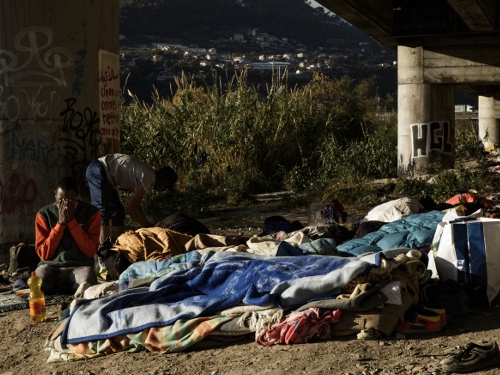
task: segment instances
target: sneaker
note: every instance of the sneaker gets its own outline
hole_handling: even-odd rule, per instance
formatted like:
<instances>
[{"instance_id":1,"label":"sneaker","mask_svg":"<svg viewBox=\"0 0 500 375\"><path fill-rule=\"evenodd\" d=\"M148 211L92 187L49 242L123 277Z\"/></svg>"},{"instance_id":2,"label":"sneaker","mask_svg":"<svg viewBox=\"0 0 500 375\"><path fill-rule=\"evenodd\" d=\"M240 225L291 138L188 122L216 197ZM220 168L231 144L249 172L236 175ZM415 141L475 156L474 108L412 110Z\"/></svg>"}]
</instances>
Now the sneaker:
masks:
<instances>
[{"instance_id":1,"label":"sneaker","mask_svg":"<svg viewBox=\"0 0 500 375\"><path fill-rule=\"evenodd\" d=\"M441 322L442 319L441 314L437 312L420 305L411 307L405 314L404 320L411 323L424 324Z\"/></svg>"},{"instance_id":2,"label":"sneaker","mask_svg":"<svg viewBox=\"0 0 500 375\"><path fill-rule=\"evenodd\" d=\"M497 342L493 341L482 345L471 343L467 344L466 348L456 355L441 361L442 370L445 372L466 373L473 372L482 369L495 366L500 365L500 354Z\"/></svg>"},{"instance_id":3,"label":"sneaker","mask_svg":"<svg viewBox=\"0 0 500 375\"><path fill-rule=\"evenodd\" d=\"M443 327L447 324L447 318L445 309L443 308L432 307L424 306L424 308L440 315L440 320L442 328Z\"/></svg>"},{"instance_id":4,"label":"sneaker","mask_svg":"<svg viewBox=\"0 0 500 375\"><path fill-rule=\"evenodd\" d=\"M433 333L441 331L441 325L440 321L434 322L428 322L424 324L415 323L404 321L397 324L394 331L401 333L408 334L429 333Z\"/></svg>"},{"instance_id":5,"label":"sneaker","mask_svg":"<svg viewBox=\"0 0 500 375\"><path fill-rule=\"evenodd\" d=\"M360 340L373 340L378 338L373 329L371 328L369 329L365 329L360 331L357 335L357 339Z\"/></svg>"}]
</instances>

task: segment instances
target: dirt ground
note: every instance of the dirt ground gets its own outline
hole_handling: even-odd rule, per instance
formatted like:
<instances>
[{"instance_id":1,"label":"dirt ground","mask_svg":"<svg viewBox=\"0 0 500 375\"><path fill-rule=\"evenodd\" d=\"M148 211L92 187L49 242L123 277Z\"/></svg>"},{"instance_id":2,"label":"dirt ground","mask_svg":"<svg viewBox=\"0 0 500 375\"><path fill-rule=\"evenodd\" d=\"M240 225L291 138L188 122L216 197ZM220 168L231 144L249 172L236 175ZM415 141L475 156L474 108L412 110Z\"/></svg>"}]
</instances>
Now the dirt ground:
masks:
<instances>
[{"instance_id":1,"label":"dirt ground","mask_svg":"<svg viewBox=\"0 0 500 375\"><path fill-rule=\"evenodd\" d=\"M47 308L51 318L44 323L34 324L30 323L28 310L18 310L0 314L0 336L2 340L0 355L0 375L23 374L50 374L54 375L73 374L96 375L115 374L187 374L214 375L237 374L348 374L355 375L424 374L441 374L439 362L447 355L457 351L458 346L462 346L470 342L480 343L489 340L500 342L500 306L471 310L466 316L458 318L449 317L449 324L438 333L399 337L393 336L381 339L363 341L351 336L294 345L279 345L268 348L260 346L250 339L245 342L224 347L171 354L124 353L82 361L51 364L47 363L49 353L43 349L45 339L57 320L58 307L50 304ZM274 215L281 215L288 219L308 223L306 210L292 214L281 212L273 212L263 208L252 208L239 211L221 213L220 217L202 220L213 233L243 235L258 234L265 218ZM500 374L500 368L476 372L476 374Z\"/></svg>"}]
</instances>

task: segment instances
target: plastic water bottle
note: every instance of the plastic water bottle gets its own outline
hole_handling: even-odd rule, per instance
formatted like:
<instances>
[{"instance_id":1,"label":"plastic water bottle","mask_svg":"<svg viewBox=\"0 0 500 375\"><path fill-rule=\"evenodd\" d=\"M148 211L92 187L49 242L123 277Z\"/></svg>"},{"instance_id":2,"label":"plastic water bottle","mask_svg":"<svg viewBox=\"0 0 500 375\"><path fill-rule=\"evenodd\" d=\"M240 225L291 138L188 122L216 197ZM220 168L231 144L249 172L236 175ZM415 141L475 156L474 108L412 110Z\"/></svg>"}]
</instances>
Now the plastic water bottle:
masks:
<instances>
[{"instance_id":1,"label":"plastic water bottle","mask_svg":"<svg viewBox=\"0 0 500 375\"><path fill-rule=\"evenodd\" d=\"M33 271L30 278L28 279L27 283L30 289L29 300L29 304L30 318L33 323L38 323L46 320L46 310L45 297L43 292L41 291L42 279L36 275L37 274Z\"/></svg>"}]
</instances>

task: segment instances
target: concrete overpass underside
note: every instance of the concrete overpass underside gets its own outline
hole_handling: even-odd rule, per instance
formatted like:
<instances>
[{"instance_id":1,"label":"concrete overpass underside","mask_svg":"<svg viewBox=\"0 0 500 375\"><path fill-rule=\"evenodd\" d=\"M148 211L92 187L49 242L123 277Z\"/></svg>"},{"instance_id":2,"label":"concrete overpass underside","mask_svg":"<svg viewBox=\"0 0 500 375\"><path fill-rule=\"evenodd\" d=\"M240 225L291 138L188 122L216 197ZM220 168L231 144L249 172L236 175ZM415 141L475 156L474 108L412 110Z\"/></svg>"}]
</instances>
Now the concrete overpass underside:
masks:
<instances>
[{"instance_id":1,"label":"concrete overpass underside","mask_svg":"<svg viewBox=\"0 0 500 375\"><path fill-rule=\"evenodd\" d=\"M446 168L454 167L455 154L454 88L458 88L470 95L478 97L479 137L486 143L500 144L500 2L491 0L316 0L322 5L370 36L381 44L394 49L398 55L398 169L400 175L412 175L426 173L429 165L439 163Z\"/></svg>"}]
</instances>

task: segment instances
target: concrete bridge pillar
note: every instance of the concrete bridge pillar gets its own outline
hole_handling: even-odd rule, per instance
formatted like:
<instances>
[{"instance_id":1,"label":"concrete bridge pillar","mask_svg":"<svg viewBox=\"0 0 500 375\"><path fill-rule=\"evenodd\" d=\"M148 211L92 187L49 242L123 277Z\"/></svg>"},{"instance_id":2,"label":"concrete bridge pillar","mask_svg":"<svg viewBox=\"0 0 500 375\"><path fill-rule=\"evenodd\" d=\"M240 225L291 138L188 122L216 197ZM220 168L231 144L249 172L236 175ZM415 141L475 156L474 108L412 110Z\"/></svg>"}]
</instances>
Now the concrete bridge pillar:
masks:
<instances>
[{"instance_id":1,"label":"concrete bridge pillar","mask_svg":"<svg viewBox=\"0 0 500 375\"><path fill-rule=\"evenodd\" d=\"M119 0L95 0L91 1L71 0L1 0L0 6L0 123L0 245L16 244L21 241L33 243L35 214L41 207L54 201L54 187L60 177L73 176L81 187L81 194L86 195L85 170L90 161L105 153L118 151L120 102L119 79Z\"/></svg>"},{"instance_id":2,"label":"concrete bridge pillar","mask_svg":"<svg viewBox=\"0 0 500 375\"><path fill-rule=\"evenodd\" d=\"M479 96L478 101L478 121L479 139L482 140L485 146L493 144L500 144L500 126L499 117L496 112L496 108L500 108L500 103L493 97Z\"/></svg>"},{"instance_id":3,"label":"concrete bridge pillar","mask_svg":"<svg viewBox=\"0 0 500 375\"><path fill-rule=\"evenodd\" d=\"M454 167L455 157L454 143L455 139L454 87L447 84L425 84L423 59L424 51L422 47L414 47L398 46L398 175L419 175L428 173L431 166L450 168Z\"/></svg>"}]
</instances>

